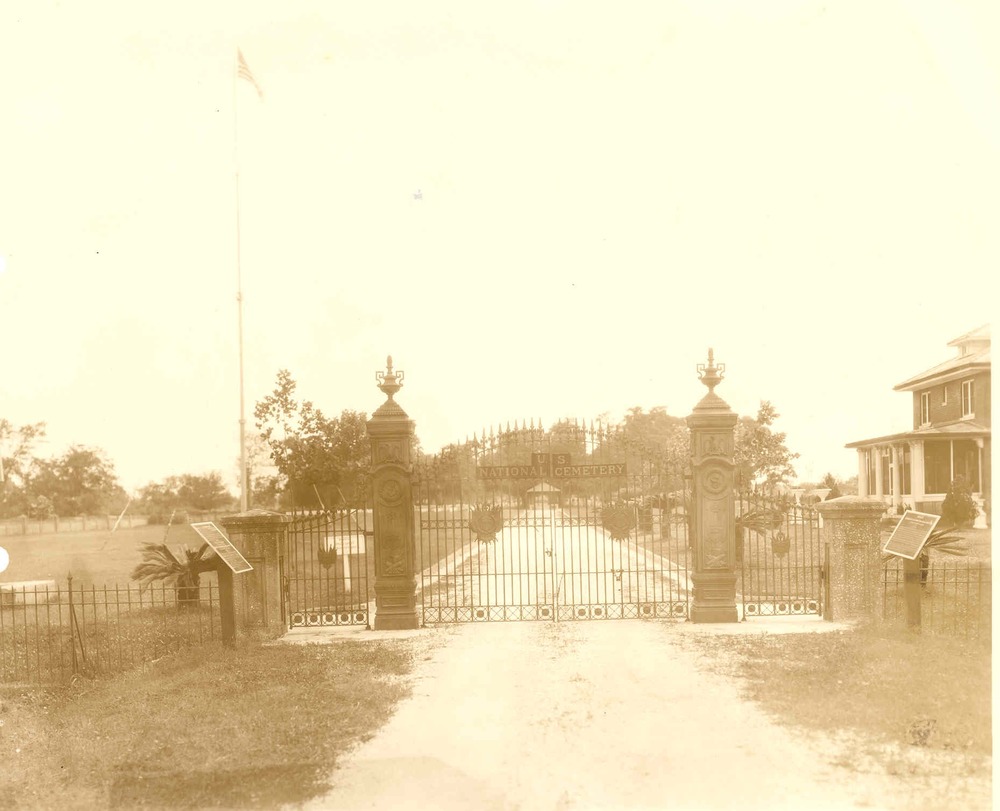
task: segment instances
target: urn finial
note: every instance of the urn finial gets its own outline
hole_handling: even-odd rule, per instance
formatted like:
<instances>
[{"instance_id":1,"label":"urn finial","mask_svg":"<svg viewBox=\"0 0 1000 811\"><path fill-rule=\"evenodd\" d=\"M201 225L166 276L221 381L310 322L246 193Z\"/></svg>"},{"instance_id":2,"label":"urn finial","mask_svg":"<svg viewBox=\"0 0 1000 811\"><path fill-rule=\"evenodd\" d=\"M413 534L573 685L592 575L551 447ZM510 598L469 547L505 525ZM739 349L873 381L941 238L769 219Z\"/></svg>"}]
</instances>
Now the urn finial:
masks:
<instances>
[{"instance_id":1,"label":"urn finial","mask_svg":"<svg viewBox=\"0 0 1000 811\"><path fill-rule=\"evenodd\" d=\"M385 372L380 371L376 372L376 378L379 389L386 394L389 400L392 400L395 393L401 389L404 376L404 371L393 372L392 356L388 355L386 360L387 368Z\"/></svg>"},{"instance_id":2,"label":"urn finial","mask_svg":"<svg viewBox=\"0 0 1000 811\"><path fill-rule=\"evenodd\" d=\"M722 381L725 368L725 364L715 364L713 348L708 348L708 364L698 364L696 368L701 382L707 386L710 393L714 393L714 388Z\"/></svg>"}]
</instances>

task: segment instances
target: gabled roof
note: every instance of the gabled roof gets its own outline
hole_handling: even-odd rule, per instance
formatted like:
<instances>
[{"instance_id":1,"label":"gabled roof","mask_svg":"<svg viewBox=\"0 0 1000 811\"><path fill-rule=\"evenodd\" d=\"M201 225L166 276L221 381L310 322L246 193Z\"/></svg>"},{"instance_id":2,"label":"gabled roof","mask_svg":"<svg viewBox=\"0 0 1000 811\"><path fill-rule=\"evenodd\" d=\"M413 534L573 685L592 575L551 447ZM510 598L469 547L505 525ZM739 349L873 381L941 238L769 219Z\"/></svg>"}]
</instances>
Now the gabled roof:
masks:
<instances>
[{"instance_id":1,"label":"gabled roof","mask_svg":"<svg viewBox=\"0 0 1000 811\"><path fill-rule=\"evenodd\" d=\"M933 382L944 382L978 371L989 371L991 364L990 347L991 329L989 324L985 324L950 341L947 346L959 347L960 352L958 356L935 366L894 386L895 391L911 391Z\"/></svg>"},{"instance_id":2,"label":"gabled roof","mask_svg":"<svg viewBox=\"0 0 1000 811\"><path fill-rule=\"evenodd\" d=\"M991 337L990 330L990 324L985 324L949 342L947 346L960 346L966 343L984 341L989 342Z\"/></svg>"},{"instance_id":3,"label":"gabled roof","mask_svg":"<svg viewBox=\"0 0 1000 811\"><path fill-rule=\"evenodd\" d=\"M984 424L975 420L959 420L948 423L923 427L915 430L858 441L846 444L845 448L855 448L914 440L943 439L969 439L992 436L990 428Z\"/></svg>"}]
</instances>

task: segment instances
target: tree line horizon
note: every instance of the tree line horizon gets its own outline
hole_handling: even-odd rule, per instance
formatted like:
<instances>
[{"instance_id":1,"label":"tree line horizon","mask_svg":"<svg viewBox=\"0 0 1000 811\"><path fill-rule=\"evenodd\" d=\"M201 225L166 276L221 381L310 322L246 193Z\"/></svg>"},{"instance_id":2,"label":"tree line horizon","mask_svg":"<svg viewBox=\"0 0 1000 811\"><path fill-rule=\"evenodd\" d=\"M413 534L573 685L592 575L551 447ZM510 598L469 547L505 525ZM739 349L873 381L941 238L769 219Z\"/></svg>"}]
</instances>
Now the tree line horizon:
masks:
<instances>
[{"instance_id":1,"label":"tree line horizon","mask_svg":"<svg viewBox=\"0 0 1000 811\"><path fill-rule=\"evenodd\" d=\"M0 518L46 518L120 513L130 502L133 510L163 524L176 514L238 509L239 499L227 488L221 472L173 475L151 482L129 495L120 484L113 463L102 449L73 443L63 454L46 459L35 455L36 444L45 437L45 421L18 426L0 417ZM278 371L274 389L254 406L256 433L247 439L248 505L271 509L347 507L363 504L369 465L369 444L366 431L367 413L348 409L331 418L309 400L296 398L297 383L287 369ZM787 447L786 434L773 428L780 415L771 401L761 400L756 416L740 416L736 426L734 457L740 479L768 487L788 485L795 476L794 460L800 456ZM681 465L689 454L686 418L669 415L665 407L630 407L621 420L611 420L606 413L597 418L602 430L614 432L628 452L669 465ZM547 428L537 427L555 447L579 448L580 425L573 419L559 419ZM448 444L435 454L425 453L415 437L414 457L418 464L465 455L479 441L475 439ZM851 480L843 482L828 472L821 482L801 486L824 486L842 492L850 490Z\"/></svg>"}]
</instances>

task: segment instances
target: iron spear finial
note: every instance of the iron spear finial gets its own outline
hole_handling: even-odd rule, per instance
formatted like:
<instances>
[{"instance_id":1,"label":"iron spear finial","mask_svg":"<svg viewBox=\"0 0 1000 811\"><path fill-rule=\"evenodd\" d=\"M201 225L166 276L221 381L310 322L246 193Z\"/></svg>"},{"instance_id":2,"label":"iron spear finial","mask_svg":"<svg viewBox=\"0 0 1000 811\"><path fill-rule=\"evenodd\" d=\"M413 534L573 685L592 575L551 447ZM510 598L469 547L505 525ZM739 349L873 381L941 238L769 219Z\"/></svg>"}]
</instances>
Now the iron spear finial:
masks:
<instances>
[{"instance_id":1,"label":"iron spear finial","mask_svg":"<svg viewBox=\"0 0 1000 811\"><path fill-rule=\"evenodd\" d=\"M708 348L708 364L698 364L696 368L700 379L708 388L710 393L714 393L714 388L722 381L725 368L725 364L715 364L714 359L714 352L712 348Z\"/></svg>"}]
</instances>

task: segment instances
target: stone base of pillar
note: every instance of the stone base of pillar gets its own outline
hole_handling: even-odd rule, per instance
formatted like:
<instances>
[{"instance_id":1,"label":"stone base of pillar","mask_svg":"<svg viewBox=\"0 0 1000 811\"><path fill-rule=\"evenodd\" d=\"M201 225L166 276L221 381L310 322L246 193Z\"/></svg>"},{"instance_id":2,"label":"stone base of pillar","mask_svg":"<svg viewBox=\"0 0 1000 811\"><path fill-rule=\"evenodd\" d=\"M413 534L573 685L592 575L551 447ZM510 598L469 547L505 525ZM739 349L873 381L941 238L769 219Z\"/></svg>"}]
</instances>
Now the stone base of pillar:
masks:
<instances>
[{"instance_id":1,"label":"stone base of pillar","mask_svg":"<svg viewBox=\"0 0 1000 811\"><path fill-rule=\"evenodd\" d=\"M712 573L705 572L692 574L691 578L694 588L694 594L690 617L692 622L705 623L738 622L739 618L736 606L736 594L735 589L736 577L735 573L729 572Z\"/></svg>"},{"instance_id":2,"label":"stone base of pillar","mask_svg":"<svg viewBox=\"0 0 1000 811\"><path fill-rule=\"evenodd\" d=\"M420 628L416 607L415 591L416 583L414 578L398 578L388 582L383 579L375 584L376 600L376 609L374 630L406 630Z\"/></svg>"}]
</instances>

